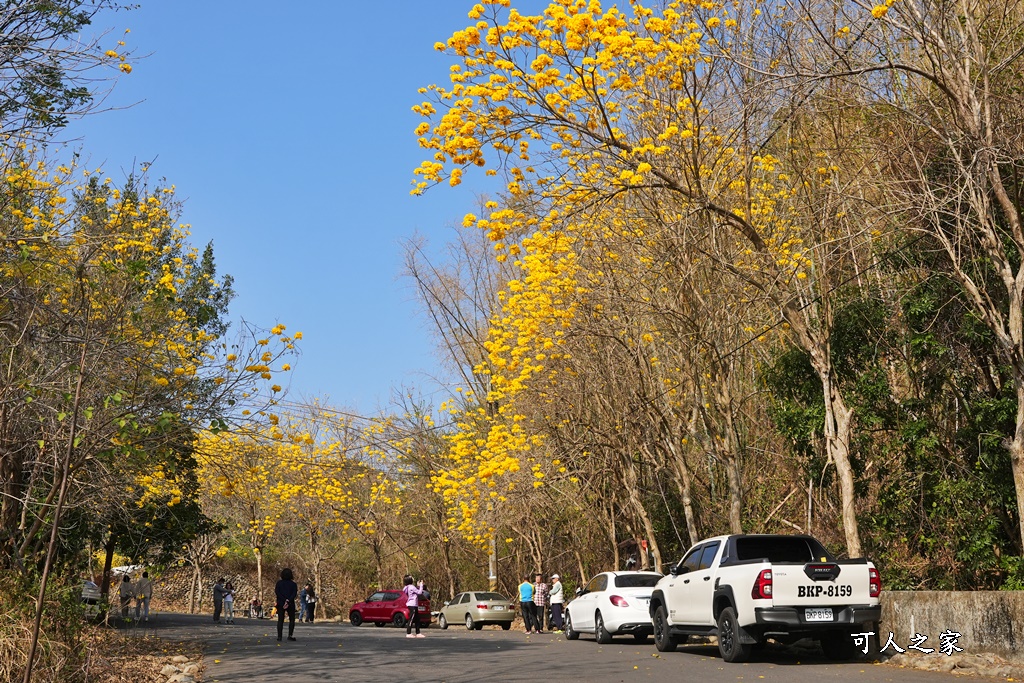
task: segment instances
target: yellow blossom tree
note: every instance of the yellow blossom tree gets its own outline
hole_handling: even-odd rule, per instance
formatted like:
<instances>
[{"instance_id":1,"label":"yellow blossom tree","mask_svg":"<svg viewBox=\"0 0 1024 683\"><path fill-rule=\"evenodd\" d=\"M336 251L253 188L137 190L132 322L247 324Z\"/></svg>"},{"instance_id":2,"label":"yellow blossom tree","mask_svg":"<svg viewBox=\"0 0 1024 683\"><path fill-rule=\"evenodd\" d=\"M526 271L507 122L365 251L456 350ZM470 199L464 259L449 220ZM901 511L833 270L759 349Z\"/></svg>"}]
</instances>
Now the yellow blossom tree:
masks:
<instances>
[{"instance_id":1,"label":"yellow blossom tree","mask_svg":"<svg viewBox=\"0 0 1024 683\"><path fill-rule=\"evenodd\" d=\"M659 222L652 226L679 244L703 245L717 230L732 236L742 258L728 260L713 252L717 267L749 282L771 301L818 372L827 408L825 431L828 456L837 466L848 552L861 553L849 450L853 416L835 379L831 360L827 298L855 260L844 258L867 245L864 230L849 230L849 215L837 210L841 168L832 161L798 153L781 155L801 123L792 113L791 98L782 88L752 88L754 80L772 71L775 56L747 49L770 33L773 25L757 5L669 2L657 10L632 2L628 12L593 1L555 0L539 15L525 16L501 0L478 4L469 14L475 23L436 46L461 60L452 70L449 85L423 89L431 98L413 108L427 119L417 130L421 146L434 155L417 169L416 193L441 182L457 185L468 167L499 165L507 176L508 206L466 221L487 231L500 258L520 250L523 239L560 242L568 248L594 227L576 219L583 207L603 205L627 194L637 199L615 203L624 209L642 203L659 205ZM836 126L828 139L840 142L847 134ZM810 110L817 100L805 97L800 103ZM624 225L633 220L627 211L618 216ZM756 63L743 61L746 54L756 55ZM536 207L529 211L515 210L524 204Z\"/></svg>"}]
</instances>

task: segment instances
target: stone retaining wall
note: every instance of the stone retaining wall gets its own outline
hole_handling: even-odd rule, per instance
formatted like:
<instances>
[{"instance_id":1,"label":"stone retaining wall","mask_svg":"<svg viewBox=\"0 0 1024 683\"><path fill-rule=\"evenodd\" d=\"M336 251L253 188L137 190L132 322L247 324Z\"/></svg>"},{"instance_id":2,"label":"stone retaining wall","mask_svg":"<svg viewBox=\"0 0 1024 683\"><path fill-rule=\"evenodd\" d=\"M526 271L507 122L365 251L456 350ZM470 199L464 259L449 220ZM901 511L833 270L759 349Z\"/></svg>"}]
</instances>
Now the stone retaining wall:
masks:
<instances>
[{"instance_id":1,"label":"stone retaining wall","mask_svg":"<svg viewBox=\"0 0 1024 683\"><path fill-rule=\"evenodd\" d=\"M258 593L255 566L215 565L204 570L201 600L195 611L202 613L212 613L212 587L217 578L223 577L232 583L236 591L235 616L241 616L247 613L249 603ZM154 595L151 605L152 609L187 613L189 606L189 594L192 584L193 575L191 567L173 567L153 577L154 583ZM371 593L374 587L358 587L343 577L334 576L325 572L324 579L325 585L318 589L318 618L329 618L339 614L347 615L347 607ZM264 606L272 605L274 601L274 588L277 578L277 566L264 569L263 584ZM306 579L301 573L296 577L300 590Z\"/></svg>"},{"instance_id":2,"label":"stone retaining wall","mask_svg":"<svg viewBox=\"0 0 1024 683\"><path fill-rule=\"evenodd\" d=\"M882 621L880 625L879 646L884 646L891 632L895 643L906 650L916 633L927 637L920 647L937 649L934 654L939 654L940 636L943 632L953 632L961 634L956 643L966 654L993 653L1006 657L1020 658L1024 649L1024 591L986 591L964 592L938 591L882 591ZM891 646L887 652L893 654Z\"/></svg>"}]
</instances>

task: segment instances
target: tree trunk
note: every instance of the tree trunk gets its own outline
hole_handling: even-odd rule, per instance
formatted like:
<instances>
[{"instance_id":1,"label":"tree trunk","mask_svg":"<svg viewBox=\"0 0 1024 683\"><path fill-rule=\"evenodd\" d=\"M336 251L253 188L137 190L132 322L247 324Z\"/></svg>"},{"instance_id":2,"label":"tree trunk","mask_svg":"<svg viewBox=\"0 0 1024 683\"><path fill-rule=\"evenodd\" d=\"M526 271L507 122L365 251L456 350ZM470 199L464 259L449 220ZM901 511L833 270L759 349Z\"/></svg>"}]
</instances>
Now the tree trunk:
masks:
<instances>
[{"instance_id":1,"label":"tree trunk","mask_svg":"<svg viewBox=\"0 0 1024 683\"><path fill-rule=\"evenodd\" d=\"M676 463L680 476L680 486L682 499L689 538L691 546L696 545L700 539L700 535L694 511L692 496L692 478L687 464L682 456L676 459Z\"/></svg>"},{"instance_id":2,"label":"tree trunk","mask_svg":"<svg viewBox=\"0 0 1024 683\"><path fill-rule=\"evenodd\" d=\"M450 540L443 538L441 544L442 557L444 569L448 585L448 597L451 598L455 596L455 574L451 564L450 551ZM490 540L489 546L493 549L494 541L493 536ZM494 571L494 567L489 567L489 574L493 575ZM494 579L489 579L492 583ZM493 551L489 555L493 555Z\"/></svg>"},{"instance_id":3,"label":"tree trunk","mask_svg":"<svg viewBox=\"0 0 1024 683\"><path fill-rule=\"evenodd\" d=\"M574 554L576 559L580 578L580 582L577 587L584 585L588 580L584 563L581 555L578 550L574 550Z\"/></svg>"},{"instance_id":4,"label":"tree trunk","mask_svg":"<svg viewBox=\"0 0 1024 683\"><path fill-rule=\"evenodd\" d=\"M321 559L317 557L314 564L313 575L315 587L318 598L318 603L322 603L323 608L321 618L326 618L327 614L327 607L326 603L323 599L323 588L322 565ZM315 616L317 603L312 604L313 613Z\"/></svg>"},{"instance_id":5,"label":"tree trunk","mask_svg":"<svg viewBox=\"0 0 1024 683\"><path fill-rule=\"evenodd\" d=\"M107 618L109 611L110 599L109 595L112 575L111 571L113 559L114 549L116 546L116 538L115 533L111 532L104 547L105 554L100 585L100 610L97 614L96 618L97 622L104 622Z\"/></svg>"},{"instance_id":6,"label":"tree trunk","mask_svg":"<svg viewBox=\"0 0 1024 683\"><path fill-rule=\"evenodd\" d=\"M535 522L533 527L530 531L529 536L529 542L533 559L533 567L531 573L542 571L544 564L543 538L538 524Z\"/></svg>"},{"instance_id":7,"label":"tree trunk","mask_svg":"<svg viewBox=\"0 0 1024 683\"><path fill-rule=\"evenodd\" d=\"M743 534L741 515L742 509L742 495L740 471L740 465L735 454L728 454L724 462L726 469L730 503L729 512L730 534Z\"/></svg>"},{"instance_id":8,"label":"tree trunk","mask_svg":"<svg viewBox=\"0 0 1024 683\"><path fill-rule=\"evenodd\" d=\"M1018 552L1024 552L1024 372L1018 372L1015 379L1017 399L1016 425L1013 438L1010 442L1008 448L1011 458L1011 463L1017 497L1017 512L1021 545Z\"/></svg>"},{"instance_id":9,"label":"tree trunk","mask_svg":"<svg viewBox=\"0 0 1024 683\"><path fill-rule=\"evenodd\" d=\"M735 409L730 384L733 366L729 361L719 361L712 364L713 394L714 403L711 408L702 410L706 420L710 421L709 433L714 441L715 450L719 453L726 470L729 495L729 514L730 532L734 534L743 534L742 521L742 484L740 456L740 443L734 419Z\"/></svg>"},{"instance_id":10,"label":"tree trunk","mask_svg":"<svg viewBox=\"0 0 1024 683\"><path fill-rule=\"evenodd\" d=\"M862 557L862 551L858 523L856 517L854 475L850 459L849 446L852 429L853 411L847 407L829 372L820 372L825 402L825 437L827 453L836 466L841 500L842 519L844 528L848 555L852 558Z\"/></svg>"},{"instance_id":11,"label":"tree trunk","mask_svg":"<svg viewBox=\"0 0 1024 683\"><path fill-rule=\"evenodd\" d=\"M261 547L255 547L254 551L256 559L257 569L257 591L261 605L264 601L263 588L263 577L262 556Z\"/></svg>"},{"instance_id":12,"label":"tree trunk","mask_svg":"<svg viewBox=\"0 0 1024 683\"><path fill-rule=\"evenodd\" d=\"M104 547L105 556L104 561L100 586L101 598L109 596L112 576L111 571L114 552L116 545L116 538L115 533L111 532Z\"/></svg>"},{"instance_id":13,"label":"tree trunk","mask_svg":"<svg viewBox=\"0 0 1024 683\"><path fill-rule=\"evenodd\" d=\"M42 617L45 606L46 591L58 544L61 519L71 473L71 460L74 450L84 374L84 368L87 346L83 344L73 404L71 425L66 446L60 465L60 490L56 505L52 511L51 528L36 603L35 615L32 629L27 663L23 683L30 683L39 639Z\"/></svg>"},{"instance_id":14,"label":"tree trunk","mask_svg":"<svg viewBox=\"0 0 1024 683\"><path fill-rule=\"evenodd\" d=\"M205 579L201 568L197 577L197 593L196 597L197 609L197 613L202 613L202 604L204 600L205 588Z\"/></svg>"},{"instance_id":15,"label":"tree trunk","mask_svg":"<svg viewBox=\"0 0 1024 683\"><path fill-rule=\"evenodd\" d=\"M199 589L201 578L200 571L197 566L193 566L193 571L189 588L189 614L195 614L199 599Z\"/></svg>"},{"instance_id":16,"label":"tree trunk","mask_svg":"<svg viewBox=\"0 0 1024 683\"><path fill-rule=\"evenodd\" d=\"M383 574L382 551L379 540L376 538L371 538L371 546L375 561L376 587L377 590L384 590L383 579Z\"/></svg>"},{"instance_id":17,"label":"tree trunk","mask_svg":"<svg viewBox=\"0 0 1024 683\"><path fill-rule=\"evenodd\" d=\"M824 437L828 459L836 465L841 503L841 516L846 539L848 557L862 557L862 551L858 524L856 516L854 474L850 458L849 445L852 432L853 412L847 405L834 378L829 341L818 334L813 334L808 327L805 319L795 303L791 302L783 308L784 317L791 327L800 345L810 356L811 364L821 382L825 411Z\"/></svg>"},{"instance_id":18,"label":"tree trunk","mask_svg":"<svg viewBox=\"0 0 1024 683\"><path fill-rule=\"evenodd\" d=\"M654 526L650 516L647 512L638 496L635 492L630 492L630 498L633 506L643 525L646 538L648 542L651 552L654 556L655 568L657 571L661 571L662 563L660 548L657 542ZM641 564L644 569L649 568L648 554L646 550L641 548L642 557Z\"/></svg>"},{"instance_id":19,"label":"tree trunk","mask_svg":"<svg viewBox=\"0 0 1024 683\"><path fill-rule=\"evenodd\" d=\"M676 446L672 438L668 436L665 440L667 447L672 454L672 463L683 506L690 546L696 545L700 538L699 532L693 506L692 495L692 476L685 458L684 449Z\"/></svg>"},{"instance_id":20,"label":"tree trunk","mask_svg":"<svg viewBox=\"0 0 1024 683\"><path fill-rule=\"evenodd\" d=\"M606 510L608 514L607 519L607 525L605 525L605 530L608 536L613 553L613 562L612 566L616 571L620 566L620 555L617 538L617 532L613 504L613 500L607 500L608 504Z\"/></svg>"}]
</instances>

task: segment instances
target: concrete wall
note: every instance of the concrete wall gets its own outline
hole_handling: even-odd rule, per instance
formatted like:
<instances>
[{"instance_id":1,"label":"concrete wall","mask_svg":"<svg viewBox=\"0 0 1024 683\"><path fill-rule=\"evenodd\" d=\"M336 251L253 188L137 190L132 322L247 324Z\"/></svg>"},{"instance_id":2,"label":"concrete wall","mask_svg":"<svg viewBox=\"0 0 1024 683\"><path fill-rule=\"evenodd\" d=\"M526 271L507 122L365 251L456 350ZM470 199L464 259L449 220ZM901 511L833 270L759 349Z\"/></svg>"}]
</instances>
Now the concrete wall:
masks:
<instances>
[{"instance_id":1,"label":"concrete wall","mask_svg":"<svg viewBox=\"0 0 1024 683\"><path fill-rule=\"evenodd\" d=\"M1008 657L1020 658L1024 653L1024 591L987 591L965 592L929 591L883 591L881 598L882 606L882 621L880 625L879 646L884 646L891 631L894 635L894 643L906 649L914 633L929 637L920 647L939 649L939 634L947 630L963 634L956 643L966 654L993 653ZM888 653L894 653L890 646Z\"/></svg>"}]
</instances>

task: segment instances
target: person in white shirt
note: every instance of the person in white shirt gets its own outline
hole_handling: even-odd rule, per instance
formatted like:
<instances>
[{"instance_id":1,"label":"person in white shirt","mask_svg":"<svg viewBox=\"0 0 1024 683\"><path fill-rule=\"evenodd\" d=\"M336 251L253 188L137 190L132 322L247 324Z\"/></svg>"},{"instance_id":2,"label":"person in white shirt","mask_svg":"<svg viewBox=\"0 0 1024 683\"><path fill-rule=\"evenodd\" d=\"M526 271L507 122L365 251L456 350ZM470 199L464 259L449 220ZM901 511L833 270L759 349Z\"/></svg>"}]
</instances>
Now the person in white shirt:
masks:
<instances>
[{"instance_id":1,"label":"person in white shirt","mask_svg":"<svg viewBox=\"0 0 1024 683\"><path fill-rule=\"evenodd\" d=\"M136 618L148 622L149 606L152 595L153 584L148 575L148 571L144 571L141 578L137 581L134 588L134 592L136 596Z\"/></svg>"},{"instance_id":2,"label":"person in white shirt","mask_svg":"<svg viewBox=\"0 0 1024 683\"><path fill-rule=\"evenodd\" d=\"M129 611L134 595L134 588L127 573L123 575L123 580L118 589L120 602L122 619L127 620L129 617Z\"/></svg>"},{"instance_id":3,"label":"person in white shirt","mask_svg":"<svg viewBox=\"0 0 1024 683\"><path fill-rule=\"evenodd\" d=\"M550 591L551 619L555 632L561 632L563 628L563 621L562 612L564 600L564 595L563 586L560 580L560 575L556 573L551 576L553 582Z\"/></svg>"},{"instance_id":4,"label":"person in white shirt","mask_svg":"<svg viewBox=\"0 0 1024 683\"><path fill-rule=\"evenodd\" d=\"M230 624L234 623L233 605L235 589L230 581L225 585L223 601L225 613L225 623Z\"/></svg>"}]
</instances>

